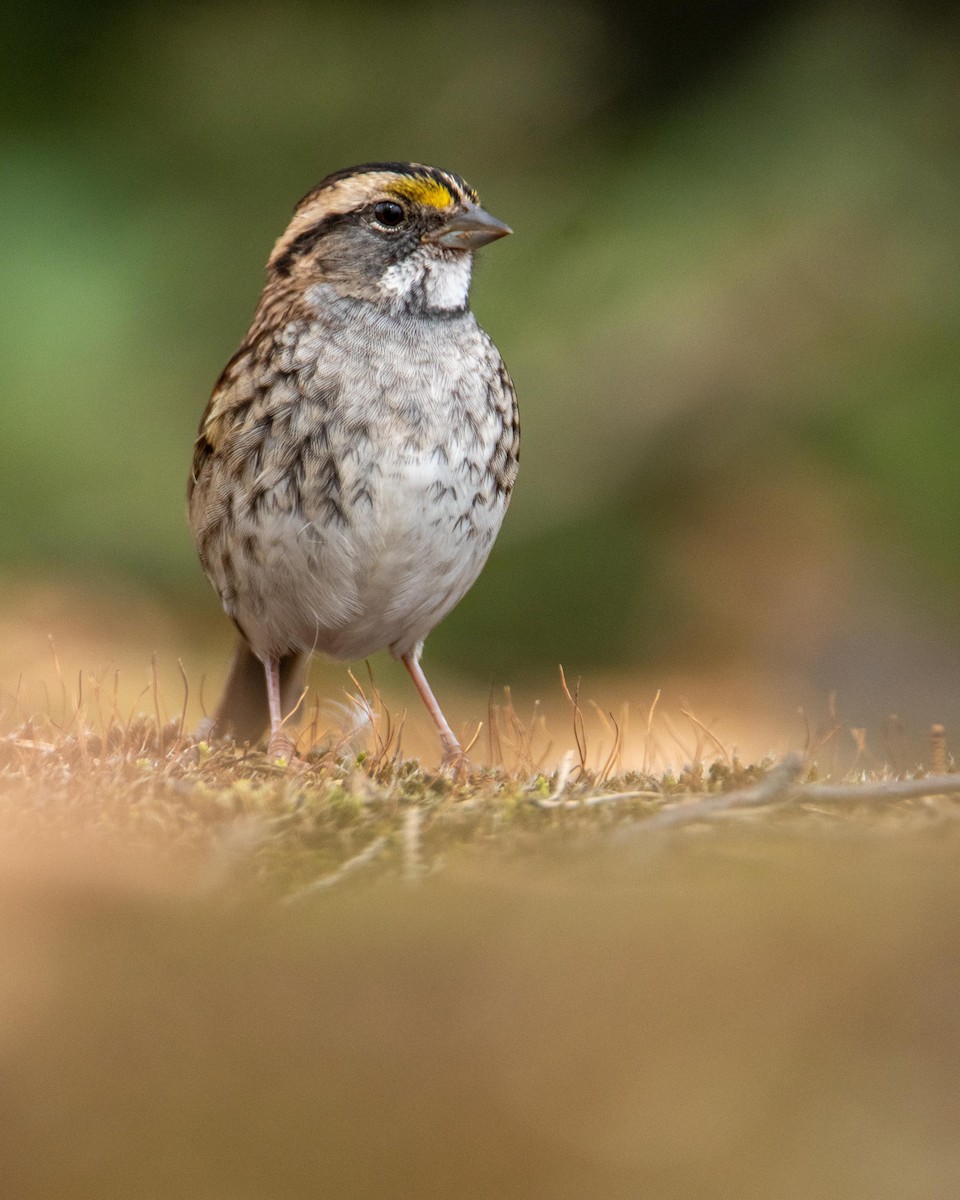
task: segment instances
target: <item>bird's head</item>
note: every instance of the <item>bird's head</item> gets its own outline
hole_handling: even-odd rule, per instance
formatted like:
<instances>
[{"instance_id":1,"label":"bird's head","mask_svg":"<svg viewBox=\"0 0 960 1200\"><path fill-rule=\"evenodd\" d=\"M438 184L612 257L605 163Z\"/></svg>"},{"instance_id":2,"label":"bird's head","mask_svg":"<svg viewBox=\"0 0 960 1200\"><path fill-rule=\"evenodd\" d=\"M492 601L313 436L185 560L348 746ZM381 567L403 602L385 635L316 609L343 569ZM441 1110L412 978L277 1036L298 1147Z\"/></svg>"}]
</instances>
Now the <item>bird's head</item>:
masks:
<instances>
[{"instance_id":1,"label":"bird's head","mask_svg":"<svg viewBox=\"0 0 960 1200\"><path fill-rule=\"evenodd\" d=\"M482 208L474 190L460 177L434 167L411 163L374 163L342 170L327 177L301 200L289 225L276 244L267 266L272 279L287 279L307 287L315 283L329 283L342 295L406 311L452 313L463 311L467 306L473 251L512 231Z\"/></svg>"}]
</instances>

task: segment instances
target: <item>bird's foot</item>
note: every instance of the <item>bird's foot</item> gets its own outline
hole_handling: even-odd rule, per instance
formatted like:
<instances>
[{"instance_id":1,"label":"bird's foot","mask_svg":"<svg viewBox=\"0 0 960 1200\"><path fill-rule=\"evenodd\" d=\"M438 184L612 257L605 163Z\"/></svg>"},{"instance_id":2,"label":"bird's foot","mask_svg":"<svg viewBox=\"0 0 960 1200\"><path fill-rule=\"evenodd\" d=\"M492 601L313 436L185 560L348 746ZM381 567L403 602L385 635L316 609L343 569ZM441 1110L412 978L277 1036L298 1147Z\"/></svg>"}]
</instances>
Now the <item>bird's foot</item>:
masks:
<instances>
[{"instance_id":1,"label":"bird's foot","mask_svg":"<svg viewBox=\"0 0 960 1200\"><path fill-rule=\"evenodd\" d=\"M459 742L443 739L443 753L440 765L442 770L449 771L455 779L465 777L469 772L470 764L465 752Z\"/></svg>"},{"instance_id":2,"label":"bird's foot","mask_svg":"<svg viewBox=\"0 0 960 1200\"><path fill-rule=\"evenodd\" d=\"M298 756L294 739L284 731L278 730L271 735L268 747L268 757L277 765L294 770L305 770L308 764Z\"/></svg>"}]
</instances>

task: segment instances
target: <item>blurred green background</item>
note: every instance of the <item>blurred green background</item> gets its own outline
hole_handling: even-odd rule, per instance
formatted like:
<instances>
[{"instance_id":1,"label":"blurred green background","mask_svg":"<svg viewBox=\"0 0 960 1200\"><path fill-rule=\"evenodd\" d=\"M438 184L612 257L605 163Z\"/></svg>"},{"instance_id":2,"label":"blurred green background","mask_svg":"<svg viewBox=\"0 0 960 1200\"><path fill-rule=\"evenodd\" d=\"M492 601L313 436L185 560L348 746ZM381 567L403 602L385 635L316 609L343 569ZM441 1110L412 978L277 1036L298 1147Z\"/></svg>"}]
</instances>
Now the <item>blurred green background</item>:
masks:
<instances>
[{"instance_id":1,"label":"blurred green background","mask_svg":"<svg viewBox=\"0 0 960 1200\"><path fill-rule=\"evenodd\" d=\"M473 308L500 346L517 382L524 424L521 478L502 538L480 583L429 643L432 662L481 684L539 678L556 670L723 674L744 667L821 692L837 687L863 723L902 710L918 721L960 719L960 472L957 468L960 307L960 25L954 4L692 3L349 6L326 3L52 3L6 6L1 17L0 326L2 461L0 476L0 603L15 610L24 580L47 580L88 606L111 594L145 599L141 638L148 653L157 613L173 625L185 656L232 637L197 563L184 519L185 479L196 425L215 378L245 332L263 282L262 264L297 199L328 171L359 161L410 157L462 172L517 235L479 256Z\"/></svg>"}]
</instances>

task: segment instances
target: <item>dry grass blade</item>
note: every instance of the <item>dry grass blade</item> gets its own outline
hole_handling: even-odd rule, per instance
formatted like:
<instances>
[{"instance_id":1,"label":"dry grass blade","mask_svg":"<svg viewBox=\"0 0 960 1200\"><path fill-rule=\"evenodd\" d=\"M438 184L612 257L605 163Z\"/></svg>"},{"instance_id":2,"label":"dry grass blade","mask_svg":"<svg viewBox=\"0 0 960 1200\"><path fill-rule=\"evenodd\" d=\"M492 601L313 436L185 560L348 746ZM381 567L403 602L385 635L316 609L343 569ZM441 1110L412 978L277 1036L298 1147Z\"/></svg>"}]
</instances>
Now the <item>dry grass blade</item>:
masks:
<instances>
[{"instance_id":1,"label":"dry grass blade","mask_svg":"<svg viewBox=\"0 0 960 1200\"><path fill-rule=\"evenodd\" d=\"M463 755L466 756L471 752L479 738L483 728L483 724L481 721L477 726L476 731L463 748Z\"/></svg>"},{"instance_id":2,"label":"dry grass blade","mask_svg":"<svg viewBox=\"0 0 960 1200\"><path fill-rule=\"evenodd\" d=\"M151 655L151 684L153 701L157 732L159 737L164 725L160 709L160 695L156 653Z\"/></svg>"},{"instance_id":3,"label":"dry grass blade","mask_svg":"<svg viewBox=\"0 0 960 1200\"><path fill-rule=\"evenodd\" d=\"M945 727L941 724L935 724L931 726L930 739L930 761L931 771L935 774L945 774L947 765L947 751Z\"/></svg>"},{"instance_id":4,"label":"dry grass blade","mask_svg":"<svg viewBox=\"0 0 960 1200\"><path fill-rule=\"evenodd\" d=\"M533 771L533 755L531 735L516 709L510 687L504 687L504 706L496 711L498 716L502 716L507 728L502 736L498 735L498 743L505 741L511 756L511 769L524 773ZM504 765L502 756L500 762Z\"/></svg>"},{"instance_id":5,"label":"dry grass blade","mask_svg":"<svg viewBox=\"0 0 960 1200\"><path fill-rule=\"evenodd\" d=\"M661 690L658 689L650 706L647 713L644 737L644 746L641 773L646 775L651 768L653 756L659 752L653 733L653 725L654 715L661 696Z\"/></svg>"},{"instance_id":6,"label":"dry grass blade","mask_svg":"<svg viewBox=\"0 0 960 1200\"><path fill-rule=\"evenodd\" d=\"M377 747L373 761L378 765L388 757L393 734L392 720L388 711L385 718L387 726L385 734L381 735L378 718L379 713L384 711L380 703L380 696L368 664L369 677L374 694L375 704L371 702L362 686L352 670L348 670L348 676L356 689L360 707L364 710ZM345 693L349 702L358 703L357 698Z\"/></svg>"},{"instance_id":7,"label":"dry grass blade","mask_svg":"<svg viewBox=\"0 0 960 1200\"><path fill-rule=\"evenodd\" d=\"M695 727L702 734L712 743L723 757L728 766L732 766L731 756L725 744L701 721L695 715L688 707L681 707L680 711ZM697 752L697 759L702 756L702 745L698 745Z\"/></svg>"},{"instance_id":8,"label":"dry grass blade","mask_svg":"<svg viewBox=\"0 0 960 1200\"><path fill-rule=\"evenodd\" d=\"M498 708L493 701L493 692L492 687L488 697L487 709L488 713L487 729L488 733L488 756L491 763L503 765L503 758L498 717Z\"/></svg>"},{"instance_id":9,"label":"dry grass blade","mask_svg":"<svg viewBox=\"0 0 960 1200\"><path fill-rule=\"evenodd\" d=\"M587 747L585 731L582 713L579 702L580 679L578 677L575 693L571 695L562 665L560 665L559 670L562 689L573 710L573 726L575 742L579 756L581 774L585 773L587 764Z\"/></svg>"},{"instance_id":10,"label":"dry grass blade","mask_svg":"<svg viewBox=\"0 0 960 1200\"><path fill-rule=\"evenodd\" d=\"M178 670L183 684L184 692L183 702L178 725L177 741L182 743L186 722L186 718L188 707L190 691L188 677L182 661L179 657L177 661Z\"/></svg>"}]
</instances>

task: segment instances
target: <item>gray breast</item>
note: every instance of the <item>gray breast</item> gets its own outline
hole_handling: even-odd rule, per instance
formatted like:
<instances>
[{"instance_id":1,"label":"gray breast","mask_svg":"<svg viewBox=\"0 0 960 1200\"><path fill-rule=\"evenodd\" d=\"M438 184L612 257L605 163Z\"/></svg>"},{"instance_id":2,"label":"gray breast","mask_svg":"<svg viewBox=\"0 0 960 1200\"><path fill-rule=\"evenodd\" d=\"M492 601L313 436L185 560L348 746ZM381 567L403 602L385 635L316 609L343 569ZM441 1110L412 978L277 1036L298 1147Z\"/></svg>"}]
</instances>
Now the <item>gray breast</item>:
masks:
<instances>
[{"instance_id":1,"label":"gray breast","mask_svg":"<svg viewBox=\"0 0 960 1200\"><path fill-rule=\"evenodd\" d=\"M501 523L516 472L518 436L513 390L496 348L469 312L445 317L383 315L370 304L342 298L321 285L311 291L312 316L289 323L261 364L255 395L228 434L220 453L221 489L233 518L233 537L222 539L208 569L225 603L256 650L318 649L339 658L358 658L386 646L401 654L414 647L465 593L482 567Z\"/></svg>"}]
</instances>

